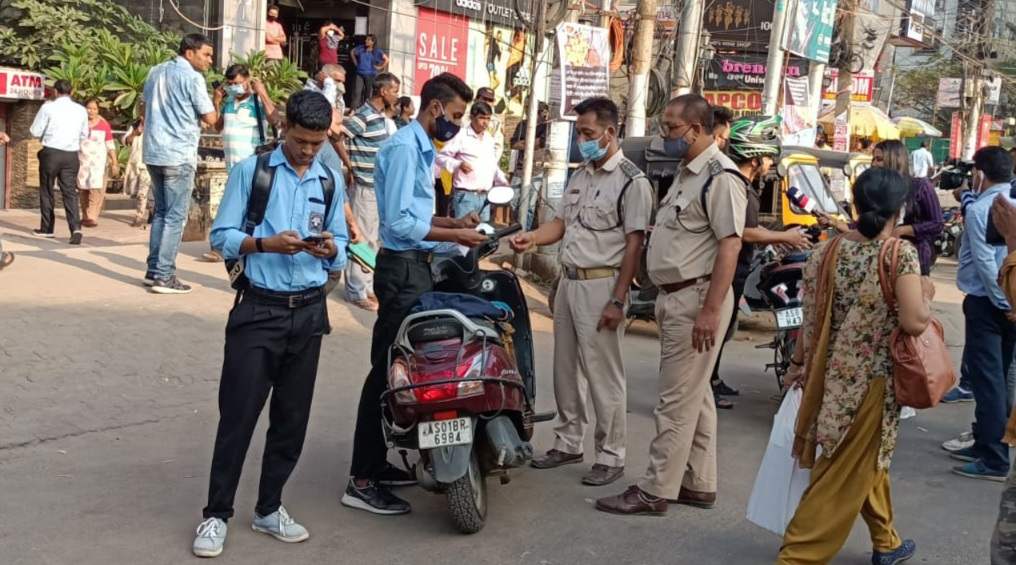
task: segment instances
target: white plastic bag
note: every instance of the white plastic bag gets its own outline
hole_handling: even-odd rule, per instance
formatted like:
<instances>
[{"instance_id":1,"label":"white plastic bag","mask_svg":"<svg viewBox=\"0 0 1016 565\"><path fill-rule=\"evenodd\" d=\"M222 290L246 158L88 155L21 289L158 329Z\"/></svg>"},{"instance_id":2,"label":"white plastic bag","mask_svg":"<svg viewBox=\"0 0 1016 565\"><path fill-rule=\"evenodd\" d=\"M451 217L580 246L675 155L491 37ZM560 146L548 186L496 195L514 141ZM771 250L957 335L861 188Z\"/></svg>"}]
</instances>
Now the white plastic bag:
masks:
<instances>
[{"instance_id":1,"label":"white plastic bag","mask_svg":"<svg viewBox=\"0 0 1016 565\"><path fill-rule=\"evenodd\" d=\"M802 496L810 481L810 470L801 469L792 455L796 419L803 394L801 389L793 388L786 395L775 417L767 448L760 466L747 507L747 520L782 537L796 510Z\"/></svg>"}]
</instances>

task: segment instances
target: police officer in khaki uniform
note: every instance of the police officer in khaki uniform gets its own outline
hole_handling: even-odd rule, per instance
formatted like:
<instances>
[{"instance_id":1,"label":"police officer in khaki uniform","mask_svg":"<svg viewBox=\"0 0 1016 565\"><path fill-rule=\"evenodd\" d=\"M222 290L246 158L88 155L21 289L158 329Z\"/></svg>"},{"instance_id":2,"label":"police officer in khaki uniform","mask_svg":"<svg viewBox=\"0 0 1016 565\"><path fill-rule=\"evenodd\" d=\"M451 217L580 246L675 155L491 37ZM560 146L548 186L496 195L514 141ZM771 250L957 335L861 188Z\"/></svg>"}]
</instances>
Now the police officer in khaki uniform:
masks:
<instances>
[{"instance_id":1,"label":"police officer in khaki uniform","mask_svg":"<svg viewBox=\"0 0 1016 565\"><path fill-rule=\"evenodd\" d=\"M591 471L582 478L584 484L596 486L612 483L624 473L626 437L626 383L621 351L624 328L624 309L631 282L639 267L645 234L653 206L652 186L636 165L624 157L618 143L618 108L612 100L596 96L576 105L579 148L587 163L571 177L556 218L533 231L517 235L510 244L520 253L536 245L546 245L561 241L560 255L562 278L557 292L554 311L554 389L559 417L554 448L532 462L534 467L544 469L582 461L588 389L595 413L595 460Z\"/></svg>"},{"instance_id":2,"label":"police officer in khaki uniform","mask_svg":"<svg viewBox=\"0 0 1016 565\"><path fill-rule=\"evenodd\" d=\"M747 200L746 186L737 174L735 165L718 149L712 136L712 116L709 104L699 95L684 95L671 100L664 112L662 130L676 153L684 155L678 175L658 211L647 257L649 276L660 289L656 310L661 342L660 400L655 412L658 433L650 446L649 467L643 479L620 495L599 499L596 504L598 510L623 514L666 514L668 501L706 508L714 506L716 495L716 411L709 378L734 307L731 285L740 248Z\"/></svg>"}]
</instances>

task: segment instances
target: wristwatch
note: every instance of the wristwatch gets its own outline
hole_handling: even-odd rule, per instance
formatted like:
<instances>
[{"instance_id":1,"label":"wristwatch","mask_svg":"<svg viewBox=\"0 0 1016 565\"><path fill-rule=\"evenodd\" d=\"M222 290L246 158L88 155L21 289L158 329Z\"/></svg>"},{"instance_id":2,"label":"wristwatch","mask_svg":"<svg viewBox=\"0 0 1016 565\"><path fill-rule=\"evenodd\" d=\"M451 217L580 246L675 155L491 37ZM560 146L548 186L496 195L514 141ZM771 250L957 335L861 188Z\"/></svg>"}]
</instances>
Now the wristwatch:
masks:
<instances>
[{"instance_id":1,"label":"wristwatch","mask_svg":"<svg viewBox=\"0 0 1016 565\"><path fill-rule=\"evenodd\" d=\"M625 306L625 302L616 298L612 298L609 303L623 310Z\"/></svg>"},{"instance_id":2,"label":"wristwatch","mask_svg":"<svg viewBox=\"0 0 1016 565\"><path fill-rule=\"evenodd\" d=\"M255 244L256 248L259 253L263 253L265 252L263 248L263 242L262 238L255 238Z\"/></svg>"}]
</instances>

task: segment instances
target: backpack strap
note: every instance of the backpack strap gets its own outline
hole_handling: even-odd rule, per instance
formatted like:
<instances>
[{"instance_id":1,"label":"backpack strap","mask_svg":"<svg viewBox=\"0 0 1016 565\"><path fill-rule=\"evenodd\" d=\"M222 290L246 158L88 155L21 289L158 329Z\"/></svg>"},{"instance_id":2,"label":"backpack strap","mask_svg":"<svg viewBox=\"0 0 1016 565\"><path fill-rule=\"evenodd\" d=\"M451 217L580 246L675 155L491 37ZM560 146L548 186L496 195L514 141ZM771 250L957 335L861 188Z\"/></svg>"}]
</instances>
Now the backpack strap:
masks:
<instances>
[{"instance_id":1,"label":"backpack strap","mask_svg":"<svg viewBox=\"0 0 1016 565\"><path fill-rule=\"evenodd\" d=\"M321 184L325 205L325 217L327 222L331 219L330 214L335 192L335 180L332 171L329 167L325 166L324 167L327 177L321 180Z\"/></svg>"},{"instance_id":2,"label":"backpack strap","mask_svg":"<svg viewBox=\"0 0 1016 565\"><path fill-rule=\"evenodd\" d=\"M623 204L626 193L631 184L638 178L646 178L646 176L638 166L627 158L622 158L619 163L619 167L627 179L620 192L617 200L616 207L618 214L618 223L615 227L615 229L623 226L624 220L624 208Z\"/></svg>"},{"instance_id":3,"label":"backpack strap","mask_svg":"<svg viewBox=\"0 0 1016 565\"><path fill-rule=\"evenodd\" d=\"M708 218L707 198L708 192L714 179L720 175L726 173L734 175L744 183L746 190L752 183L738 170L734 168L726 168L718 161L711 161L709 166L710 168L710 175L700 193L700 199L703 210Z\"/></svg>"},{"instance_id":4,"label":"backpack strap","mask_svg":"<svg viewBox=\"0 0 1016 565\"><path fill-rule=\"evenodd\" d=\"M252 183L252 188L247 207L243 229L246 234L253 235L255 228L263 221L273 185L276 169L269 165L271 152L258 155Z\"/></svg>"}]
</instances>

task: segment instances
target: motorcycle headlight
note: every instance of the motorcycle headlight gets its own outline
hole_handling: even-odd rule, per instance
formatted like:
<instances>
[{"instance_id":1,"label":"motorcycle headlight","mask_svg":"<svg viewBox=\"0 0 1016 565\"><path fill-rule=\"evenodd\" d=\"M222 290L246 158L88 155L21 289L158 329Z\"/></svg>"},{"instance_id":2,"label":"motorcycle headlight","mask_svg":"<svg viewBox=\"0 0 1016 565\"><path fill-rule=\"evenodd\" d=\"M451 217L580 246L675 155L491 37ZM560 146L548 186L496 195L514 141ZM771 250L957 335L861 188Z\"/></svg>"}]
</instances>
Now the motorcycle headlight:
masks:
<instances>
[{"instance_id":1,"label":"motorcycle headlight","mask_svg":"<svg viewBox=\"0 0 1016 565\"><path fill-rule=\"evenodd\" d=\"M394 360L389 370L389 388L393 390L400 388L409 386L411 384L410 375L410 370L408 364L404 358L399 357ZM396 392L395 397L396 401L401 404L411 404L416 403L417 399L413 390L409 389Z\"/></svg>"}]
</instances>

